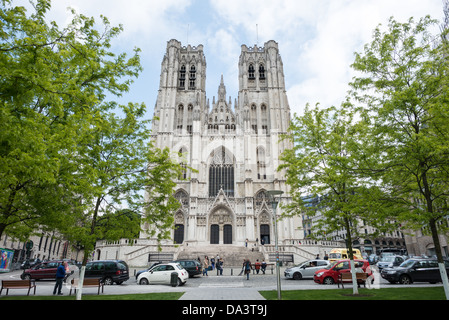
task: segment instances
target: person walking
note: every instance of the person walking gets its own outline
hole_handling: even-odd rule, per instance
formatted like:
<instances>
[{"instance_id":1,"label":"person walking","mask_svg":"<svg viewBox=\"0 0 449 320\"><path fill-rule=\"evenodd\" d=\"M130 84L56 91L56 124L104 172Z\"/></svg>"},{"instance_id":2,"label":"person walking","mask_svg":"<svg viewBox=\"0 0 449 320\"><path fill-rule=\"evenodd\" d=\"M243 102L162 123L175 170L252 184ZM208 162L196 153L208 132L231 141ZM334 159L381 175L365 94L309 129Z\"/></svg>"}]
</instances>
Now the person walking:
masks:
<instances>
[{"instance_id":1,"label":"person walking","mask_svg":"<svg viewBox=\"0 0 449 320\"><path fill-rule=\"evenodd\" d=\"M63 281L64 281L66 274L67 262L63 262L58 266L56 274L56 282L54 287L53 294L54 296L57 292L58 295L63 295L62 290Z\"/></svg>"},{"instance_id":2,"label":"person walking","mask_svg":"<svg viewBox=\"0 0 449 320\"><path fill-rule=\"evenodd\" d=\"M245 263L245 273L247 277L247 280L249 280L249 275L251 271L252 265L251 267L251 263L249 259L247 259Z\"/></svg>"},{"instance_id":3,"label":"person walking","mask_svg":"<svg viewBox=\"0 0 449 320\"><path fill-rule=\"evenodd\" d=\"M217 271L217 275L223 275L223 261L222 259L218 259L216 265Z\"/></svg>"},{"instance_id":4,"label":"person walking","mask_svg":"<svg viewBox=\"0 0 449 320\"><path fill-rule=\"evenodd\" d=\"M203 277L204 275L208 276L207 272L209 267L209 263L208 258L206 255L203 261Z\"/></svg>"}]
</instances>

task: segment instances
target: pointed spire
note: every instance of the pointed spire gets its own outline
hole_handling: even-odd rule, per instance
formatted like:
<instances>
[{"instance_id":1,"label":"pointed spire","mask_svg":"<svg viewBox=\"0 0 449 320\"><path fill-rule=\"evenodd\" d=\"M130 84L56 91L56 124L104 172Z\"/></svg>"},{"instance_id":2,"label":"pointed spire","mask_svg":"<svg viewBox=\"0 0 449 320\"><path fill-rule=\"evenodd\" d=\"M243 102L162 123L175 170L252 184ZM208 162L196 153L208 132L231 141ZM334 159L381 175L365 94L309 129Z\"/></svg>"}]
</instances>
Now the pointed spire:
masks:
<instances>
[{"instance_id":1,"label":"pointed spire","mask_svg":"<svg viewBox=\"0 0 449 320\"><path fill-rule=\"evenodd\" d=\"M225 101L226 99L226 88L224 84L224 82L223 73L221 76L221 80L218 92L218 101Z\"/></svg>"}]
</instances>

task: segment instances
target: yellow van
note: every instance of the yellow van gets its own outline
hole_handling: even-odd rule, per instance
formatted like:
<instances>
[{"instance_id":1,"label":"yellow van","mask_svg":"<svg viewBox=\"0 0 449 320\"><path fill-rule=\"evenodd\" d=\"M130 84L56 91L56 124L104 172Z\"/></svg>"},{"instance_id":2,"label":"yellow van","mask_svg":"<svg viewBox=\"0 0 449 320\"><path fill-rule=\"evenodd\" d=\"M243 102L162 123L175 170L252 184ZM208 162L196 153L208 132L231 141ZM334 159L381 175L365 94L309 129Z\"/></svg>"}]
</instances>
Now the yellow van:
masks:
<instances>
[{"instance_id":1,"label":"yellow van","mask_svg":"<svg viewBox=\"0 0 449 320\"><path fill-rule=\"evenodd\" d=\"M329 261L332 262L343 259L349 259L349 250L345 248L335 248L337 249L332 249L329 254ZM361 255L360 250L356 249L352 249L353 253L354 259L358 259L362 260L363 259Z\"/></svg>"}]
</instances>

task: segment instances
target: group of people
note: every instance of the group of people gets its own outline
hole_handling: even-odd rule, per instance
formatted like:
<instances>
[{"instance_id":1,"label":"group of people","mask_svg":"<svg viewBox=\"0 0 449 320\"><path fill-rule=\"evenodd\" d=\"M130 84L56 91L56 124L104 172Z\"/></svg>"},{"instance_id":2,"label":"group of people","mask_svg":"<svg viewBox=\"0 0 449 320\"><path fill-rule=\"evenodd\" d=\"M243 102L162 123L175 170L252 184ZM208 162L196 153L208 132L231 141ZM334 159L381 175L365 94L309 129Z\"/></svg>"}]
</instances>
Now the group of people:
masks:
<instances>
[{"instance_id":1,"label":"group of people","mask_svg":"<svg viewBox=\"0 0 449 320\"><path fill-rule=\"evenodd\" d=\"M243 263L242 270L240 274L238 275L242 275L244 273L246 276L247 280L249 280L249 274L250 274L252 269L252 265L249 259L245 259ZM254 268L258 275L261 270L264 275L267 265L264 259L261 263L257 258Z\"/></svg>"},{"instance_id":2,"label":"group of people","mask_svg":"<svg viewBox=\"0 0 449 320\"><path fill-rule=\"evenodd\" d=\"M205 256L202 263L203 272L203 276L208 276L208 271L211 271L215 269L217 270L217 275L223 275L223 258L222 260L218 254L217 254L216 258L213 257L209 260L208 256ZM201 264L201 261L199 257L198 256L198 260Z\"/></svg>"}]
</instances>

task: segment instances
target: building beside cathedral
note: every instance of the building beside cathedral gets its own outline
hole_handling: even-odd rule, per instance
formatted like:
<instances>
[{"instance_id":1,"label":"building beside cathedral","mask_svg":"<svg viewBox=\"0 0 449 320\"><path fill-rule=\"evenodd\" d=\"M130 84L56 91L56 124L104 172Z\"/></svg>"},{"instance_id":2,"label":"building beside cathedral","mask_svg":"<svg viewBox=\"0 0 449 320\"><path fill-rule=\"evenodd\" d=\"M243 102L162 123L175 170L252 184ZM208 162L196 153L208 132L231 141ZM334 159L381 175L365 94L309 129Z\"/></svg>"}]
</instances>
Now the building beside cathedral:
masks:
<instances>
[{"instance_id":1,"label":"building beside cathedral","mask_svg":"<svg viewBox=\"0 0 449 320\"><path fill-rule=\"evenodd\" d=\"M219 250L221 255L229 258L245 247L257 252L261 259L273 259L275 237L274 216L268 191L273 190L283 191L280 203L289 203L290 197L284 173L277 170L281 153L291 146L289 141L281 139L281 135L287 132L291 118L285 85L283 64L278 45L274 40L266 42L263 47L242 45L239 62L239 89L237 98L228 97L223 76L218 86L217 96L210 100L206 95L206 59L202 46L183 46L178 40L170 40L161 66L160 85L154 113L157 120L153 122L152 132L155 146L162 149L168 147L176 159L186 167L193 168L193 172L186 170L177 182L176 197L182 205L175 215L175 224L171 241L164 242L162 253L157 252L156 242L147 238L146 231L130 246L123 243L97 245L97 257L108 259L120 258L125 260L131 265L145 265L152 260L161 260L161 254L168 260L191 255L216 254ZM279 250L289 261L314 258L317 252L316 247L305 250L297 246L304 238L301 217L277 220ZM282 209L278 206L278 216ZM152 227L146 225L144 231Z\"/></svg>"}]
</instances>

